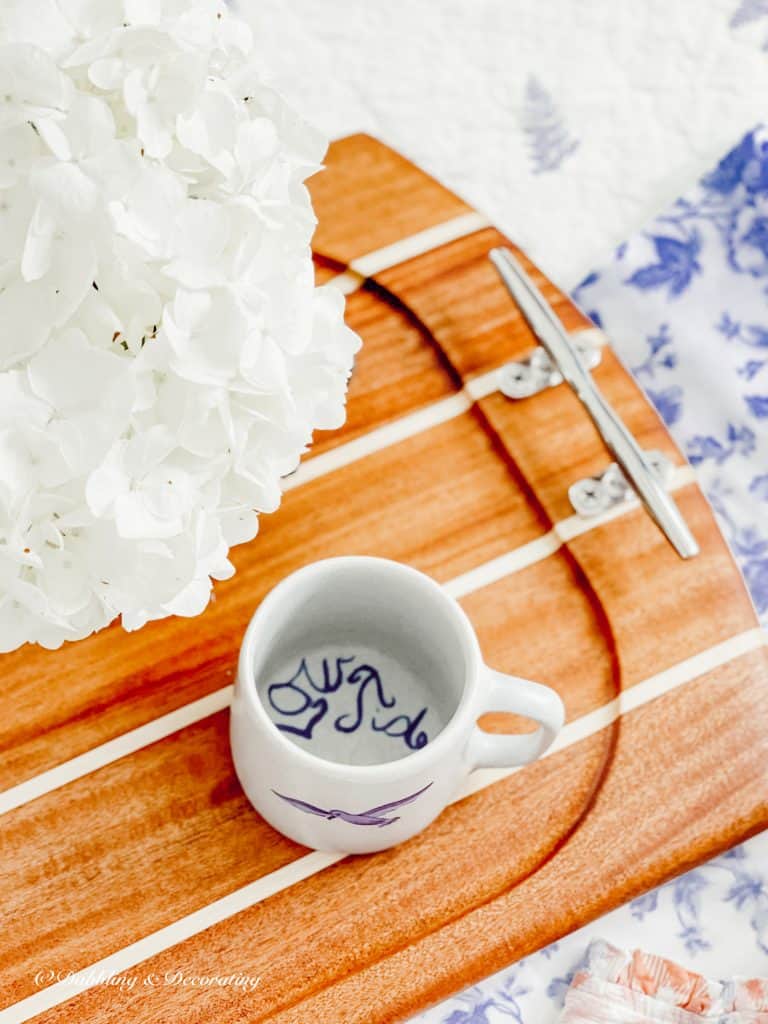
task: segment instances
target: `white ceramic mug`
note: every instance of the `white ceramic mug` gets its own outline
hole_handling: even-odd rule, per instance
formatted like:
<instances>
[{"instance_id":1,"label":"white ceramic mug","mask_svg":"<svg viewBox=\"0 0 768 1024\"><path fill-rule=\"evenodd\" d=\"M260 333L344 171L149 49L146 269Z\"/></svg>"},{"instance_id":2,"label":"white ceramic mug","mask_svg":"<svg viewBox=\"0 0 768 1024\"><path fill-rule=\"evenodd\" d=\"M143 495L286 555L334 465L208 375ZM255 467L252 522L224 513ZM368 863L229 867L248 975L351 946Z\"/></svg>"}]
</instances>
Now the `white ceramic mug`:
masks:
<instances>
[{"instance_id":1,"label":"white ceramic mug","mask_svg":"<svg viewBox=\"0 0 768 1024\"><path fill-rule=\"evenodd\" d=\"M403 564L373 557L340 557L314 563L288 576L265 598L250 621L242 646L231 714L230 741L237 774L250 802L271 825L297 842L321 850L360 853L383 849L409 838L429 824L450 801L469 772L476 767L502 767L531 762L547 748L563 724L564 710L559 696L549 687L491 670L483 662L475 632L461 607L433 579ZM488 734L477 727L477 718L487 711L505 711L527 716L540 724L536 732L517 735Z\"/></svg>"}]
</instances>

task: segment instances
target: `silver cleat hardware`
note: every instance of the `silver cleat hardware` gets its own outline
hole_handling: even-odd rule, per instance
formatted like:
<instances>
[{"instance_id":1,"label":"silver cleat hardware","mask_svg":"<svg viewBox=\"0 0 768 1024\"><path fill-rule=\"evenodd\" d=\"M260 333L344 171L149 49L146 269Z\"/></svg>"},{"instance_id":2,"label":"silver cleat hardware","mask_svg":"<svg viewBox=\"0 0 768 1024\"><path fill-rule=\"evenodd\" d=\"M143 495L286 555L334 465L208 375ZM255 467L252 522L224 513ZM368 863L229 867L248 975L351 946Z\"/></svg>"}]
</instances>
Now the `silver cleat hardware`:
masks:
<instances>
[{"instance_id":1,"label":"silver cleat hardware","mask_svg":"<svg viewBox=\"0 0 768 1024\"><path fill-rule=\"evenodd\" d=\"M570 486L568 493L571 505L576 513L585 518L593 517L627 501L631 497L636 497L636 492L616 463L611 463L603 473L597 476L581 479ZM650 469L658 481L666 487L669 483L673 470L673 465L665 455L658 451L645 452Z\"/></svg>"},{"instance_id":2,"label":"silver cleat hardware","mask_svg":"<svg viewBox=\"0 0 768 1024\"><path fill-rule=\"evenodd\" d=\"M538 345L528 356L521 360L508 363L499 370L498 389L509 399L517 400L529 397L563 382L563 377L544 348ZM581 339L578 332L570 336L575 349L585 369L592 370L601 362L601 350L585 337Z\"/></svg>"},{"instance_id":3,"label":"silver cleat hardware","mask_svg":"<svg viewBox=\"0 0 768 1024\"><path fill-rule=\"evenodd\" d=\"M674 500L656 476L640 446L618 414L610 405L579 357L574 342L556 313L510 249L498 246L489 252L489 257L498 271L502 281L541 345L545 348L550 358L583 405L606 445L639 496L649 514L681 558L687 559L699 554L699 546ZM599 490L589 500L600 501ZM587 494L582 494L582 501L587 501Z\"/></svg>"}]
</instances>

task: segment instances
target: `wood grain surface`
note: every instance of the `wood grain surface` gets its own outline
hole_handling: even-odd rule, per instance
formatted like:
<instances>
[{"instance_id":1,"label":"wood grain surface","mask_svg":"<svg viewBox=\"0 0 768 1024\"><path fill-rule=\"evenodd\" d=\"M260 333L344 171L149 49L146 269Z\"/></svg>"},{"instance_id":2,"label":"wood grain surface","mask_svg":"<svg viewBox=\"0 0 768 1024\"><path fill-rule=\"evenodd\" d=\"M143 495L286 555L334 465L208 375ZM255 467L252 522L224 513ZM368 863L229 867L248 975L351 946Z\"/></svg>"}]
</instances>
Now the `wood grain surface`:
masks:
<instances>
[{"instance_id":1,"label":"wood grain surface","mask_svg":"<svg viewBox=\"0 0 768 1024\"><path fill-rule=\"evenodd\" d=\"M56 653L27 649L3 657L0 780L0 904L7 924L0 939L0 1020L321 1024L378 1024L401 1020L768 825L768 664L748 595L697 485L684 483L675 495L703 550L693 562L681 562L636 501L614 517L575 526L566 491L574 479L603 470L611 459L579 403L565 386L516 403L495 392L471 402L471 382L530 350L535 342L486 257L502 236L469 216L469 207L391 150L363 135L333 144L326 171L310 183L320 221L315 243L319 281L367 262L377 268L347 299L347 318L365 342L352 377L346 428L320 437L255 542L232 552L238 572L199 619L159 621L132 635L114 627ZM473 622L490 665L556 686L568 709L561 749L521 771L476 774L465 793L426 832L392 851L330 864L277 834L249 806L233 772L227 740L227 700L242 632L258 601L285 574L317 558L365 552L399 559L430 573L458 597ZM594 376L642 444L684 463L664 427L608 347ZM133 988L93 984L80 994L55 975L91 969L106 957L111 968L137 977ZM166 982L179 972L188 977L243 974L260 978L256 991ZM588 325L566 297L531 268L571 330ZM512 726L504 716L489 716L482 725L495 730Z\"/></svg>"}]
</instances>

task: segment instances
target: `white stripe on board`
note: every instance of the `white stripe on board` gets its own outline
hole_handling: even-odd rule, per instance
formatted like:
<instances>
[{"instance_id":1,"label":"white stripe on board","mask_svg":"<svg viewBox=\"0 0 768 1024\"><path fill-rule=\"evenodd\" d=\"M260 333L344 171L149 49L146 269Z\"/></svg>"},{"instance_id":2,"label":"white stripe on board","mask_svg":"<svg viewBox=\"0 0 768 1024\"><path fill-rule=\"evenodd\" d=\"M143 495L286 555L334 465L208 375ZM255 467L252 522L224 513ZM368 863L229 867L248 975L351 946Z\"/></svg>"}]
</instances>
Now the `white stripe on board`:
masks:
<instances>
[{"instance_id":1,"label":"white stripe on board","mask_svg":"<svg viewBox=\"0 0 768 1024\"><path fill-rule=\"evenodd\" d=\"M84 776L229 706L233 686L226 686L200 699L144 724L0 793L0 815ZM603 514L589 519L573 516L556 524L552 530L517 548L470 570L443 584L448 593L458 599L545 559L557 551L565 541L608 523L637 508L640 502L632 495L628 500ZM696 478L690 466L675 468L669 487L673 491ZM372 435L366 435L360 441L365 441ZM458 394L447 401L462 397ZM326 454L331 457L337 449Z\"/></svg>"},{"instance_id":2,"label":"white stripe on board","mask_svg":"<svg viewBox=\"0 0 768 1024\"><path fill-rule=\"evenodd\" d=\"M191 725L229 706L231 702L233 687L228 685L114 738L0 793L0 815L67 784Z\"/></svg>"},{"instance_id":3,"label":"white stripe on board","mask_svg":"<svg viewBox=\"0 0 768 1024\"><path fill-rule=\"evenodd\" d=\"M322 871L345 858L345 854L313 852L236 890L224 897L123 948L74 974L67 979L40 990L0 1012L0 1024L21 1024L34 1016L63 1003L76 994L94 987L107 977L127 974L141 963L280 892ZM567 748L612 724L616 719L761 646L766 642L764 630L755 627L675 665L635 685L607 704L566 724L544 757ZM474 772L454 799L453 803L521 770L522 766L509 769L484 769Z\"/></svg>"},{"instance_id":4,"label":"white stripe on board","mask_svg":"<svg viewBox=\"0 0 768 1024\"><path fill-rule=\"evenodd\" d=\"M344 296L349 295L359 290L364 282L362 278L354 272L346 271L333 277L322 283L319 287L324 287L327 285L331 285L338 289Z\"/></svg>"},{"instance_id":5,"label":"white stripe on board","mask_svg":"<svg viewBox=\"0 0 768 1024\"><path fill-rule=\"evenodd\" d=\"M302 462L294 473L282 480L282 490L288 491L359 460L371 454L396 444L467 412L472 406L471 400L462 390L447 397L375 429L355 439Z\"/></svg>"},{"instance_id":6,"label":"white stripe on board","mask_svg":"<svg viewBox=\"0 0 768 1024\"><path fill-rule=\"evenodd\" d=\"M498 581L505 577L528 567L556 552L563 545L553 529L541 536L513 550L487 562L445 583L444 588L451 596L457 599Z\"/></svg>"},{"instance_id":7,"label":"white stripe on board","mask_svg":"<svg viewBox=\"0 0 768 1024\"><path fill-rule=\"evenodd\" d=\"M485 373L477 377L465 381L464 385L464 389L471 398L475 402L492 394L499 390L499 378L502 371L503 367L499 367Z\"/></svg>"},{"instance_id":8,"label":"white stripe on board","mask_svg":"<svg viewBox=\"0 0 768 1024\"><path fill-rule=\"evenodd\" d=\"M320 286L334 285L346 296L360 289L368 277L389 269L407 260L426 253L440 246L457 240L491 225L486 217L474 211L456 217L357 258L350 262L347 270L323 282Z\"/></svg>"},{"instance_id":9,"label":"white stripe on board","mask_svg":"<svg viewBox=\"0 0 768 1024\"><path fill-rule=\"evenodd\" d=\"M408 260L424 254L438 247L457 240L482 229L489 227L490 223L486 217L474 211L459 216L402 239L351 261L348 268L365 279Z\"/></svg>"}]
</instances>

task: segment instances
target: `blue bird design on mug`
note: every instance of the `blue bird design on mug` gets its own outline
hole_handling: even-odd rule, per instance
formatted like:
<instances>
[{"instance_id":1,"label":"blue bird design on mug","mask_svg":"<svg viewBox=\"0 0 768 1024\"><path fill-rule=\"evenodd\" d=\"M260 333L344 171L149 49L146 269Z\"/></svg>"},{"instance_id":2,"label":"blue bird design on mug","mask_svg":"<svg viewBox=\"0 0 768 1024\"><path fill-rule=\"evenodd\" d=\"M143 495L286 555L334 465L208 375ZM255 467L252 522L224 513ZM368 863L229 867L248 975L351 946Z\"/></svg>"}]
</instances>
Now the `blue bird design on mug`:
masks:
<instances>
[{"instance_id":1,"label":"blue bird design on mug","mask_svg":"<svg viewBox=\"0 0 768 1024\"><path fill-rule=\"evenodd\" d=\"M434 783L430 782L420 790L406 797L359 812L351 812L340 809L335 809L326 810L299 799L287 796L273 789L273 793L291 805L306 813L322 817L329 821L342 820L353 825L384 827L400 820L399 816L389 817L383 816L397 809L414 801Z\"/></svg>"}]
</instances>

